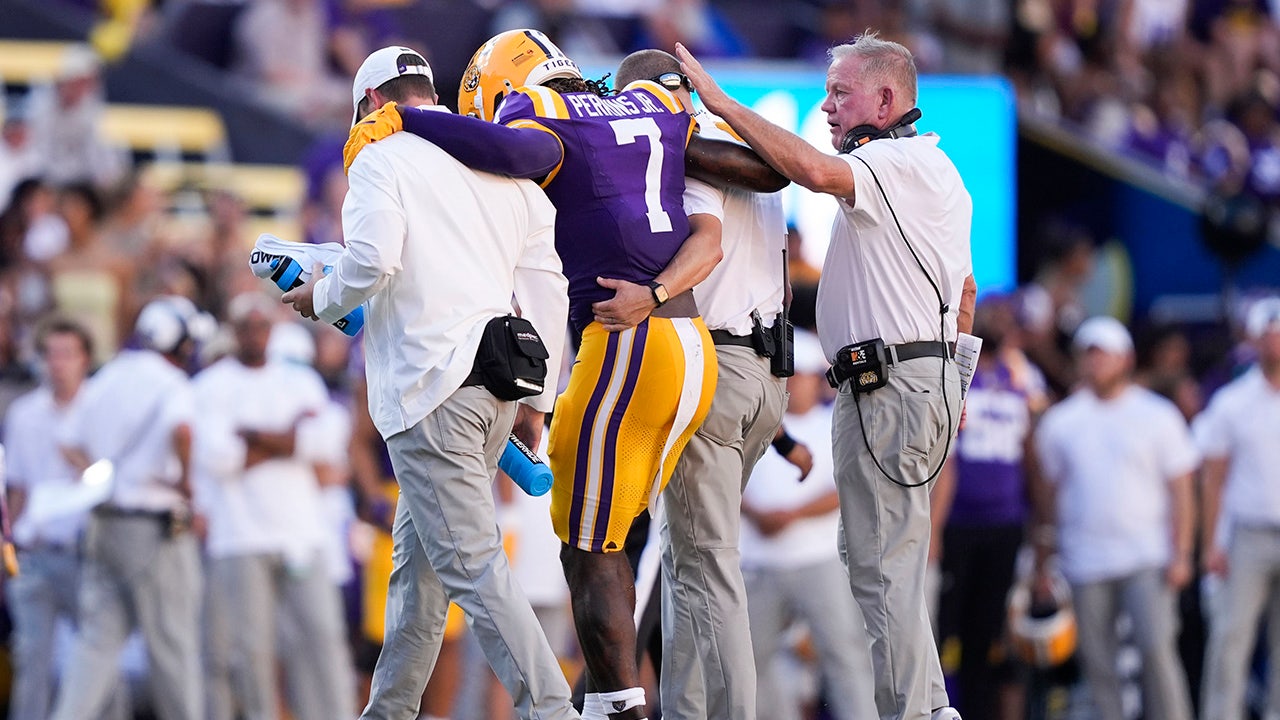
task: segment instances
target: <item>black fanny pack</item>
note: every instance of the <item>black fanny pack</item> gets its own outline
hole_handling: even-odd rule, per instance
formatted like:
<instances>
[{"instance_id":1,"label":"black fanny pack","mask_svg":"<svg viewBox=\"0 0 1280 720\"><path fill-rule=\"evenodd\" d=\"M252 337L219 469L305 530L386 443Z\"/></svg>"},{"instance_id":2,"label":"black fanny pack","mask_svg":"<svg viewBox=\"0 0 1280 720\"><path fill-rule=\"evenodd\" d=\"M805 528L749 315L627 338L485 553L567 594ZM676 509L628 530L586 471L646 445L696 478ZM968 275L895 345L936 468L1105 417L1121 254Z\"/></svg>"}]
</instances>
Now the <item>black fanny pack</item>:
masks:
<instances>
[{"instance_id":1,"label":"black fanny pack","mask_svg":"<svg viewBox=\"0 0 1280 720\"><path fill-rule=\"evenodd\" d=\"M479 375L483 386L498 399L510 401L541 394L545 386L549 354L534 326L526 319L509 315L494 318L487 323L475 359L473 371Z\"/></svg>"}]
</instances>

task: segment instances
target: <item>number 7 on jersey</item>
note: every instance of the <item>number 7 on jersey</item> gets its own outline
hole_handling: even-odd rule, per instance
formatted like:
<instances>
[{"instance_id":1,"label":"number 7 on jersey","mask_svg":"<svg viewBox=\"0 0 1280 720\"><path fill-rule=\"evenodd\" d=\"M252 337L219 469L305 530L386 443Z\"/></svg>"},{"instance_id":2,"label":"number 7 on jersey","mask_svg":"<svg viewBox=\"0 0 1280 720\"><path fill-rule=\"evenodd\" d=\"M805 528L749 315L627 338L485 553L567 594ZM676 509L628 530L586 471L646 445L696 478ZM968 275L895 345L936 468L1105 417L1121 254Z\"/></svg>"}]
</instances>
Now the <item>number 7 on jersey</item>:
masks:
<instances>
[{"instance_id":1,"label":"number 7 on jersey","mask_svg":"<svg viewBox=\"0 0 1280 720\"><path fill-rule=\"evenodd\" d=\"M640 137L647 137L650 150L645 173L645 202L651 233L671 232L673 228L670 216L661 207L661 179L664 156L664 151L661 141L661 129L652 117L613 120L609 124L614 130L616 142L619 146L632 144Z\"/></svg>"}]
</instances>

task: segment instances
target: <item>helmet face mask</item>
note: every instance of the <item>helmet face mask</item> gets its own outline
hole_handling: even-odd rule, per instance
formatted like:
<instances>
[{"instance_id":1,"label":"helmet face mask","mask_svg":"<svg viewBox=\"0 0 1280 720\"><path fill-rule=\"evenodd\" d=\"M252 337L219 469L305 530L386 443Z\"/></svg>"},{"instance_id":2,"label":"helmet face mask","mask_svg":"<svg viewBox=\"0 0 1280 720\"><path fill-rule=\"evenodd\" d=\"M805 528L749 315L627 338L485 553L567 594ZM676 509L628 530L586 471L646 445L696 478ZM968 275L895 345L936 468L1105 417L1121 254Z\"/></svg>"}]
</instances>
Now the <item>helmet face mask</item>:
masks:
<instances>
[{"instance_id":1,"label":"helmet face mask","mask_svg":"<svg viewBox=\"0 0 1280 720\"><path fill-rule=\"evenodd\" d=\"M487 121L493 121L503 98L512 90L528 85L539 85L554 78L582 78L581 72L575 63L569 58L542 33L536 30L522 29L500 33L483 44L472 57L462 76L459 91L459 113L474 116Z\"/></svg>"}]
</instances>

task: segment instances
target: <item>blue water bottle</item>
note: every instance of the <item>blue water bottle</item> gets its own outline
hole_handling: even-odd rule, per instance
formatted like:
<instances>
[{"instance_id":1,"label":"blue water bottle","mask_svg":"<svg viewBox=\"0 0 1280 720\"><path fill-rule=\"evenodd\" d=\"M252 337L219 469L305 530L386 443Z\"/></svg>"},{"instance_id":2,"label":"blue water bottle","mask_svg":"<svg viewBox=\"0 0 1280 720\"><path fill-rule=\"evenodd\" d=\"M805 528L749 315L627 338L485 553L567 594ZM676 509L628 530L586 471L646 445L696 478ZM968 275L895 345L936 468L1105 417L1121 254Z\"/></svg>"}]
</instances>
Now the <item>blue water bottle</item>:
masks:
<instances>
[{"instance_id":1,"label":"blue water bottle","mask_svg":"<svg viewBox=\"0 0 1280 720\"><path fill-rule=\"evenodd\" d=\"M553 477L549 468L541 459L513 434L509 436L507 445L499 460L499 467L523 490L529 495L535 497L543 495L551 488Z\"/></svg>"},{"instance_id":2,"label":"blue water bottle","mask_svg":"<svg viewBox=\"0 0 1280 720\"><path fill-rule=\"evenodd\" d=\"M286 292L302 285L306 282L302 277L303 269L300 263L290 257L282 257L272 261L273 272L271 278L278 288ZM334 322L333 326L349 336L354 336L362 329L364 322L364 306L358 306L344 317ZM323 271L326 275L333 270L331 265L325 265Z\"/></svg>"}]
</instances>

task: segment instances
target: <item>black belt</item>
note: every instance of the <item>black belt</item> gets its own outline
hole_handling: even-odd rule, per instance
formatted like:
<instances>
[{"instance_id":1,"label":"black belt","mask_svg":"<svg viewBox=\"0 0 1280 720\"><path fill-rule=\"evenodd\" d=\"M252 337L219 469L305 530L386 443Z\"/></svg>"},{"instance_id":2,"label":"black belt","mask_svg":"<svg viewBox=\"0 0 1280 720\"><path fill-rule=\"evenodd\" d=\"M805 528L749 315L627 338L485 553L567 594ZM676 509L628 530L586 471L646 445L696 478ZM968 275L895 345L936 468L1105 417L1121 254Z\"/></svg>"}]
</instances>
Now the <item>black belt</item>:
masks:
<instances>
[{"instance_id":1,"label":"black belt","mask_svg":"<svg viewBox=\"0 0 1280 720\"><path fill-rule=\"evenodd\" d=\"M751 336L740 336L733 334L727 330L719 329L714 330L710 330L709 333L713 341L714 345L737 346L755 349Z\"/></svg>"},{"instance_id":2,"label":"black belt","mask_svg":"<svg viewBox=\"0 0 1280 720\"><path fill-rule=\"evenodd\" d=\"M905 361L926 357L952 358L951 345L938 341L918 341L902 344L886 346L886 360L890 365Z\"/></svg>"},{"instance_id":3,"label":"black belt","mask_svg":"<svg viewBox=\"0 0 1280 720\"><path fill-rule=\"evenodd\" d=\"M160 521L166 521L170 518L172 511L168 510L156 510L136 508L129 508L113 505L100 505L94 508L93 513L101 517L120 518L139 518Z\"/></svg>"},{"instance_id":4,"label":"black belt","mask_svg":"<svg viewBox=\"0 0 1280 720\"><path fill-rule=\"evenodd\" d=\"M471 386L482 386L484 383L483 373L479 370L472 370L470 374L465 379L462 384L462 387Z\"/></svg>"},{"instance_id":5,"label":"black belt","mask_svg":"<svg viewBox=\"0 0 1280 720\"><path fill-rule=\"evenodd\" d=\"M79 554L79 547L77 543L58 543L39 540L30 544L17 545L16 548L19 552L28 553L35 553L40 552L70 555Z\"/></svg>"}]
</instances>

